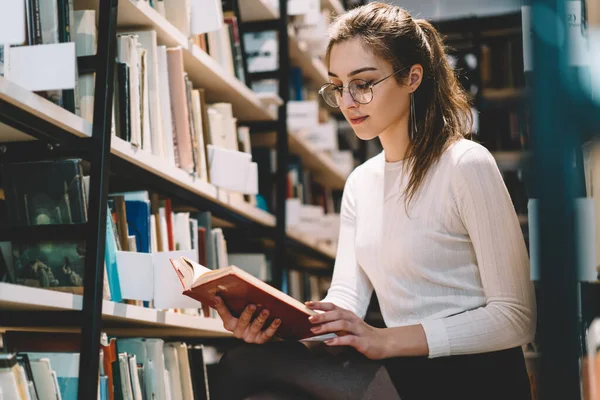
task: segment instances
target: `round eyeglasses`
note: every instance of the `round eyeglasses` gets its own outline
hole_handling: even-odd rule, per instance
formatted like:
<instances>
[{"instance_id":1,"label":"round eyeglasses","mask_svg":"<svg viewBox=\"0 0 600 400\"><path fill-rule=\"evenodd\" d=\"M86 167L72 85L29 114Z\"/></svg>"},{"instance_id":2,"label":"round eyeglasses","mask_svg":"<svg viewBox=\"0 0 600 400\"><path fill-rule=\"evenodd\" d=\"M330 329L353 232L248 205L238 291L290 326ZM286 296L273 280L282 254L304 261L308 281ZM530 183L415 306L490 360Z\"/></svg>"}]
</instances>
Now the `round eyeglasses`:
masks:
<instances>
[{"instance_id":1,"label":"round eyeglasses","mask_svg":"<svg viewBox=\"0 0 600 400\"><path fill-rule=\"evenodd\" d=\"M340 106L341 101L343 94L343 90L347 88L350 95L354 101L360 104L369 104L373 99L373 87L391 77L406 69L407 68L403 68L375 82L366 81L362 79L354 79L349 82L347 86L339 86L332 83L328 83L323 85L318 92L329 106L336 108Z\"/></svg>"}]
</instances>

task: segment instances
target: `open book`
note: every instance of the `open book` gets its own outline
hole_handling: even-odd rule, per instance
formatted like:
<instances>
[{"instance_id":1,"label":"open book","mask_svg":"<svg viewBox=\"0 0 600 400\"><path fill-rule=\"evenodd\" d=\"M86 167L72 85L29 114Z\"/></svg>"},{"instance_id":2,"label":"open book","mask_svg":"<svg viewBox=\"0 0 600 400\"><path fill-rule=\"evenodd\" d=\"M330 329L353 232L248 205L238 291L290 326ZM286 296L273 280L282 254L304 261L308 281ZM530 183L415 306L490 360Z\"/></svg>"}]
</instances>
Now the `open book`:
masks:
<instances>
[{"instance_id":1,"label":"open book","mask_svg":"<svg viewBox=\"0 0 600 400\"><path fill-rule=\"evenodd\" d=\"M172 264L180 279L184 290L183 294L197 300L214 308L216 294L221 297L233 316L238 318L247 305L252 304L257 305L256 316L263 308L269 310L270 314L264 326L268 327L275 318L281 319L281 323L275 335L283 339L320 341L335 336L334 334L316 336L309 329L314 325L309 322L308 317L319 312L307 308L304 304L235 266L213 270L207 268L185 257L179 259L170 259Z\"/></svg>"}]
</instances>

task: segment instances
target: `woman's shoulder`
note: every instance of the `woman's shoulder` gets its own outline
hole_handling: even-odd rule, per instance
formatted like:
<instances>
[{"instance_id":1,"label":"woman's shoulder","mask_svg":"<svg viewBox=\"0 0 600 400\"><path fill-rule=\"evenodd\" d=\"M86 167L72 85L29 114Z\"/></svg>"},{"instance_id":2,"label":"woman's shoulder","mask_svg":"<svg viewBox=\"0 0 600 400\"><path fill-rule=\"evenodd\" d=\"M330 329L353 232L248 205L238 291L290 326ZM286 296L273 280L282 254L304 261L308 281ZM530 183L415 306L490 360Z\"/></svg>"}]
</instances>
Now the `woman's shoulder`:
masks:
<instances>
[{"instance_id":1,"label":"woman's shoulder","mask_svg":"<svg viewBox=\"0 0 600 400\"><path fill-rule=\"evenodd\" d=\"M491 165L495 166L495 162L494 158L487 148L477 142L463 138L451 144L444 152L440 160L444 167L460 169L468 168L485 165Z\"/></svg>"},{"instance_id":2,"label":"woman's shoulder","mask_svg":"<svg viewBox=\"0 0 600 400\"><path fill-rule=\"evenodd\" d=\"M365 161L354 169L347 178L347 182L354 181L361 181L363 180L368 181L374 178L382 173L382 168L385 163L384 158L384 153L380 151L380 153Z\"/></svg>"}]
</instances>

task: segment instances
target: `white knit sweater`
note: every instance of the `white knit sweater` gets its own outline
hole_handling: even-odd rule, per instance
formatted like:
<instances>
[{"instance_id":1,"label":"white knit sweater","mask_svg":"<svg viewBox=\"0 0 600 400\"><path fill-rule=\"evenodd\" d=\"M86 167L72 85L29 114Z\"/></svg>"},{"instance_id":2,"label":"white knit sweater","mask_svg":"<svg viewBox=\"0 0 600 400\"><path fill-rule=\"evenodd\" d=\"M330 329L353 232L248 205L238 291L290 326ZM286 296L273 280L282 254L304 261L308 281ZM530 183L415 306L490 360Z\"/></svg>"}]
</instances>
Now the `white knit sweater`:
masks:
<instances>
[{"instance_id":1,"label":"white knit sweater","mask_svg":"<svg viewBox=\"0 0 600 400\"><path fill-rule=\"evenodd\" d=\"M340 236L331 289L324 300L350 310L364 319L373 288L377 294L385 324L389 327L422 324L427 338L430 358L443 356L487 352L518 346L531 341L535 333L536 310L533 286L530 280L528 255L518 220L508 192L493 157L483 146L465 139L451 146L431 169L406 213L403 192L409 177L401 162L387 163L383 152L355 169L347 180L342 202Z\"/></svg>"}]
</instances>

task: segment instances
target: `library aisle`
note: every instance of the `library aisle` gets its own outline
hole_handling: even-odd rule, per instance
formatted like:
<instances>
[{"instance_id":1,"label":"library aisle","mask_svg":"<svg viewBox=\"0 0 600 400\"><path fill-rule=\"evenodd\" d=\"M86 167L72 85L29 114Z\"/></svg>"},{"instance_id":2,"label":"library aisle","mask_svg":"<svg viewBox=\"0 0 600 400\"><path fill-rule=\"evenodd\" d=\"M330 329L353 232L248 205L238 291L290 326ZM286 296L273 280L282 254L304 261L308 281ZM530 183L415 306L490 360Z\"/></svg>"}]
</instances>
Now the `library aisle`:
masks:
<instances>
[{"instance_id":1,"label":"library aisle","mask_svg":"<svg viewBox=\"0 0 600 400\"><path fill-rule=\"evenodd\" d=\"M250 298L276 306L267 321L284 320L279 339L296 341L315 336L306 317L315 313L304 302L323 300L330 292L336 258L359 265L354 254L346 254L339 228L349 221L342 212L347 179L356 168L383 153L380 140L361 141L338 107L332 107L319 90L334 78L327 65L328 31L337 18L371 2L364 0L0 0L0 399L119 399L192 400L216 398L220 357L243 342L227 329L213 304L216 293L227 297L232 314L239 316ZM600 0L499 2L495 5L445 0L388 0L433 23L448 50L446 57L468 99L474 126L464 134L490 151L509 195L527 248L538 313L536 337L522 345L533 399L600 399L600 324L599 315L600 203L594 189L600 157L596 137L599 131L596 58L600 51ZM391 313L370 290L364 322L383 329ZM536 4L566 18L555 17L565 45L555 46L543 41L552 27L535 8ZM349 99L355 100L360 86L348 84ZM344 88L336 87L334 98L346 99ZM372 95L377 83L365 81Z\"/></svg>"}]
</instances>

